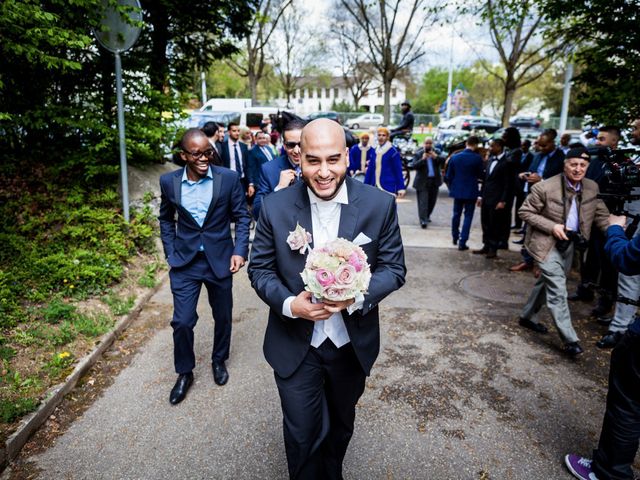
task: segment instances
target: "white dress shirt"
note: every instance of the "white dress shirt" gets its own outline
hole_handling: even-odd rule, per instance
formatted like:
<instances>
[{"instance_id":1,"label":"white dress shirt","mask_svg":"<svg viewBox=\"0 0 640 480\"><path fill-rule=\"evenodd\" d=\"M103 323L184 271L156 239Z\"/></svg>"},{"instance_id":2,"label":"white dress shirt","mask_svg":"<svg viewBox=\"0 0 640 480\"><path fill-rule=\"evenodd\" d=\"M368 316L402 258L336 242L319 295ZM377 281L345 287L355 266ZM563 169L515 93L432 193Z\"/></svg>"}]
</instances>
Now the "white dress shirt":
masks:
<instances>
[{"instance_id":1,"label":"white dress shirt","mask_svg":"<svg viewBox=\"0 0 640 480\"><path fill-rule=\"evenodd\" d=\"M316 249L330 241L335 240L338 236L341 208L342 204L348 204L347 186L343 184L338 193L332 200L326 201L319 198L309 189L307 189L311 206L313 244ZM317 348L328 338L339 348L350 342L349 336L341 312L332 314L327 320L314 322L314 328L311 342L312 346ZM359 294L353 303L346 309L350 314L361 308L364 302L364 295ZM295 297L291 296L286 299L283 305L283 314L288 317L295 318L292 314L290 306Z\"/></svg>"}]
</instances>

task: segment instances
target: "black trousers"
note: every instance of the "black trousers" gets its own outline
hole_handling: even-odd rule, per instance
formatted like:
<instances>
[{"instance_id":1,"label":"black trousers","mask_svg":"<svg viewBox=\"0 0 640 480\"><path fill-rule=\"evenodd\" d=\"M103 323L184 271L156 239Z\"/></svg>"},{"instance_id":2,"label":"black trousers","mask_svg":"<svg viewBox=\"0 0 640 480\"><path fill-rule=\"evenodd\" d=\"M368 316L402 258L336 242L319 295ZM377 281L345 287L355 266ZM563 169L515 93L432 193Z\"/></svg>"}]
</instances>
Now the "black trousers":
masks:
<instances>
[{"instance_id":1,"label":"black trousers","mask_svg":"<svg viewBox=\"0 0 640 480\"><path fill-rule=\"evenodd\" d=\"M600 301L610 308L614 305L617 294L617 272L609 260L604 251L604 246L606 242L606 236L597 228L592 228L590 237L588 250L586 254L586 260L581 261L581 282L578 288L579 293L585 293L584 290L589 289L591 284L597 284L600 295Z\"/></svg>"},{"instance_id":2,"label":"black trousers","mask_svg":"<svg viewBox=\"0 0 640 480\"><path fill-rule=\"evenodd\" d=\"M438 197L439 187L437 181L428 181L426 189L416 190L417 194L417 204L419 220L422 224L427 222L427 220L431 215L434 209Z\"/></svg>"},{"instance_id":3,"label":"black trousers","mask_svg":"<svg viewBox=\"0 0 640 480\"><path fill-rule=\"evenodd\" d=\"M505 208L504 209L496 210L495 205L487 205L483 203L481 207L481 223L483 235L483 240L484 248L494 252L498 249L500 242L503 241L504 235L504 228L509 218L510 211Z\"/></svg>"},{"instance_id":4,"label":"black trousers","mask_svg":"<svg viewBox=\"0 0 640 480\"><path fill-rule=\"evenodd\" d=\"M212 355L212 362L219 362L227 360L229 356L232 322L232 276L220 280L216 277L203 254L197 254L193 261L181 268L172 268L169 273L174 306L174 310L172 322L174 346L174 362L176 373L183 374L191 372L195 366L194 343L194 328L198 320L197 305L202 285L206 286L215 324Z\"/></svg>"},{"instance_id":5,"label":"black trousers","mask_svg":"<svg viewBox=\"0 0 640 480\"><path fill-rule=\"evenodd\" d=\"M609 377L609 387L606 404L606 409L598 447L594 452L592 468L600 480L612 480L633 479L632 465L638 448L640 436L640 336L631 332L627 332L612 352Z\"/></svg>"},{"instance_id":6,"label":"black trousers","mask_svg":"<svg viewBox=\"0 0 640 480\"><path fill-rule=\"evenodd\" d=\"M365 375L350 343L338 349L328 338L319 348L311 347L304 360L291 377L283 378L275 374L276 383L278 387L283 415L283 432L290 479L342 479L342 464L348 445L353 433L356 403L364 391Z\"/></svg>"},{"instance_id":7,"label":"black trousers","mask_svg":"<svg viewBox=\"0 0 640 480\"><path fill-rule=\"evenodd\" d=\"M523 222L519 215L518 216L518 211L522 205L527 195L523 190L521 186L517 185L516 187L516 191L514 195L515 204L514 215L514 225L518 228L522 228Z\"/></svg>"}]
</instances>

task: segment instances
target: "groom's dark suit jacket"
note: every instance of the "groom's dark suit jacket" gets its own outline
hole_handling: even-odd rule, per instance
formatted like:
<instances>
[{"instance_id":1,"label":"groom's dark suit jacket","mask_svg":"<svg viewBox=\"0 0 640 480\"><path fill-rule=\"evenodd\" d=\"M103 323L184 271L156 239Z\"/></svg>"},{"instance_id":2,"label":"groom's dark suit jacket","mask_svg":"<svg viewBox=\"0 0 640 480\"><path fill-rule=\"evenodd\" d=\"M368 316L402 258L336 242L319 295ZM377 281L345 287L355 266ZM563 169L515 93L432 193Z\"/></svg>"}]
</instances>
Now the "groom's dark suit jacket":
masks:
<instances>
[{"instance_id":1,"label":"groom's dark suit jacket","mask_svg":"<svg viewBox=\"0 0 640 480\"><path fill-rule=\"evenodd\" d=\"M254 288L262 300L271 307L263 346L266 359L280 377L286 378L293 374L307 354L312 337L314 322L303 319L283 317L282 310L284 300L305 290L300 274L304 270L306 256L290 249L286 241L289 234L298 224L313 235L310 200L304 182L298 182L290 187L274 193L264 198L250 257L249 275ZM379 351L378 302L405 283L405 269L403 247L398 224L394 197L380 190L353 180L347 176L346 181L349 205L342 205L338 236L353 241L361 232L372 241L361 245L367 256L373 274L362 310L350 315L344 309L342 313L351 342L363 371L368 375Z\"/></svg>"}]
</instances>

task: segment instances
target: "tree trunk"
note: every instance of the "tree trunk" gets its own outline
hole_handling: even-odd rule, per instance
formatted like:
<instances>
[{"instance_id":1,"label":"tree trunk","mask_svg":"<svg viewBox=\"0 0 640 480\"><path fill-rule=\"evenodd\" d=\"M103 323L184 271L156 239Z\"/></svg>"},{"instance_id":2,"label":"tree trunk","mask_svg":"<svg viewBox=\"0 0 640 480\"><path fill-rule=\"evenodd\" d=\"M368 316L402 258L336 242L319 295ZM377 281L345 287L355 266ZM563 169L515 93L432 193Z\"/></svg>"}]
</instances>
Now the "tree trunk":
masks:
<instances>
[{"instance_id":1,"label":"tree trunk","mask_svg":"<svg viewBox=\"0 0 640 480\"><path fill-rule=\"evenodd\" d=\"M163 93L167 91L169 82L169 71L166 53L169 35L169 24L168 15L161 3L148 2L147 7L149 10L150 20L153 26L151 30L152 46L149 73L151 86L156 90Z\"/></svg>"},{"instance_id":2,"label":"tree trunk","mask_svg":"<svg viewBox=\"0 0 640 480\"><path fill-rule=\"evenodd\" d=\"M384 121L387 126L390 122L390 95L392 79L385 75L384 82Z\"/></svg>"},{"instance_id":3,"label":"tree trunk","mask_svg":"<svg viewBox=\"0 0 640 480\"><path fill-rule=\"evenodd\" d=\"M502 127L509 127L509 118L510 120L515 95L516 91L516 86L514 82L508 77L505 84L504 97L504 104L502 116Z\"/></svg>"}]
</instances>

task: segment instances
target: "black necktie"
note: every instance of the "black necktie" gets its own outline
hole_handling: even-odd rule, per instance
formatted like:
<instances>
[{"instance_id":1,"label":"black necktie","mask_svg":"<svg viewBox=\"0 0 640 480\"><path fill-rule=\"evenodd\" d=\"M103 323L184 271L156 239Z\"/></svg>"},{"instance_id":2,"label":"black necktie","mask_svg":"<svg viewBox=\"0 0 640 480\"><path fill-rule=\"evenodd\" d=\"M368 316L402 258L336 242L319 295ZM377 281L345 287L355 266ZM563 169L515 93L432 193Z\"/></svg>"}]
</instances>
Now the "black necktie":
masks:
<instances>
[{"instance_id":1,"label":"black necktie","mask_svg":"<svg viewBox=\"0 0 640 480\"><path fill-rule=\"evenodd\" d=\"M241 163L238 150L237 147L237 143L235 143L234 146L235 166L236 171L239 175L241 179L243 177Z\"/></svg>"}]
</instances>

